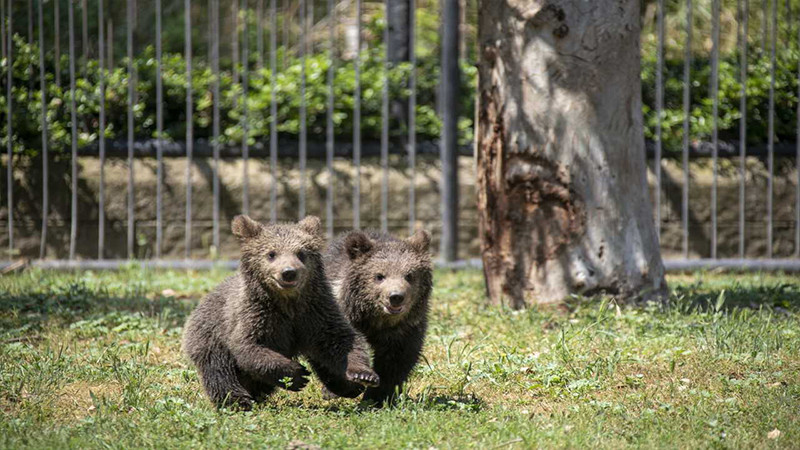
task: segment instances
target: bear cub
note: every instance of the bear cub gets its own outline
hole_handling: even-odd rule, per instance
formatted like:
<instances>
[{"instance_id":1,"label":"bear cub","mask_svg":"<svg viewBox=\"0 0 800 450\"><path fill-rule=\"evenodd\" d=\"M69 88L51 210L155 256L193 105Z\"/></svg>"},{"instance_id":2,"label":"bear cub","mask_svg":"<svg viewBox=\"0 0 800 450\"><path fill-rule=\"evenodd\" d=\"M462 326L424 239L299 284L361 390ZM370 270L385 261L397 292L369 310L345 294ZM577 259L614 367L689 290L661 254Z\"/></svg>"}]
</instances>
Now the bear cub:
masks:
<instances>
[{"instance_id":1,"label":"bear cub","mask_svg":"<svg viewBox=\"0 0 800 450\"><path fill-rule=\"evenodd\" d=\"M341 396L354 397L359 395L364 386L378 386L379 378L369 365L368 347L362 336L353 329L336 303L325 275L321 252L324 242L319 219L311 215L296 224L264 225L244 216L236 216L232 223L232 230L241 247L241 260L238 272L224 281L202 301L186 321L182 349L197 368L204 388L211 401L218 407L232 405L246 410L251 408L253 402L262 400L277 387L299 392L307 383L309 371L294 358L303 355L329 391Z\"/></svg>"},{"instance_id":2,"label":"bear cub","mask_svg":"<svg viewBox=\"0 0 800 450\"><path fill-rule=\"evenodd\" d=\"M336 239L330 246L325 258L325 265L334 293L350 323L365 336L373 351L373 367L380 378L380 385L367 387L364 398L367 402L381 404L392 402L419 359L426 334L429 299L432 289L432 265L429 252L430 236L427 231L418 231L404 241L382 233L353 231ZM337 394L329 389L326 395L330 397Z\"/></svg>"}]
</instances>

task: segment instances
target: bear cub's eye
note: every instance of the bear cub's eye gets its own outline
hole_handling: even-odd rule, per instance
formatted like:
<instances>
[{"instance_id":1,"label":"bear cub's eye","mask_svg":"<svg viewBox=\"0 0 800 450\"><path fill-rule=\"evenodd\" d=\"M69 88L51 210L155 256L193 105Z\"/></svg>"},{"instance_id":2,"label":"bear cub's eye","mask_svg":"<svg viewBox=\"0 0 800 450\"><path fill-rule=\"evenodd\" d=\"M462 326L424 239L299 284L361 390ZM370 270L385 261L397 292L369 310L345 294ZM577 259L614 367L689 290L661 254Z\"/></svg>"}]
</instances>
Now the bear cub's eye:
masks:
<instances>
[{"instance_id":1,"label":"bear cub's eye","mask_svg":"<svg viewBox=\"0 0 800 450\"><path fill-rule=\"evenodd\" d=\"M386 277L382 274L378 274L375 276L375 280L378 282L380 282L384 280L385 278Z\"/></svg>"},{"instance_id":2,"label":"bear cub's eye","mask_svg":"<svg viewBox=\"0 0 800 450\"><path fill-rule=\"evenodd\" d=\"M297 252L297 258L303 263L305 263L306 257L307 257L306 252L301 250L302 251Z\"/></svg>"},{"instance_id":3,"label":"bear cub's eye","mask_svg":"<svg viewBox=\"0 0 800 450\"><path fill-rule=\"evenodd\" d=\"M405 280L408 282L412 282L413 280L413 274L412 274L408 273L410 274L405 275Z\"/></svg>"},{"instance_id":4,"label":"bear cub's eye","mask_svg":"<svg viewBox=\"0 0 800 450\"><path fill-rule=\"evenodd\" d=\"M276 256L276 252L274 251L270 251L268 254L268 258L270 261L274 260Z\"/></svg>"}]
</instances>

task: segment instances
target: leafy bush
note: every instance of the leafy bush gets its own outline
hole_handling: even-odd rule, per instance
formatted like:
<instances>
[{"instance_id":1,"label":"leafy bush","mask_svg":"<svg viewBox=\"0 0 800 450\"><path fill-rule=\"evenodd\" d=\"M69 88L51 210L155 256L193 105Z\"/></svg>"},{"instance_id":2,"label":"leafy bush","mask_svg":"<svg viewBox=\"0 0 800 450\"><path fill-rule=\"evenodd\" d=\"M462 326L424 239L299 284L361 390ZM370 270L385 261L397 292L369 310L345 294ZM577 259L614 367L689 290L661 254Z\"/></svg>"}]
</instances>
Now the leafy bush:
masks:
<instances>
[{"instance_id":1,"label":"leafy bush","mask_svg":"<svg viewBox=\"0 0 800 450\"><path fill-rule=\"evenodd\" d=\"M13 124L15 152L35 155L41 145L41 96L39 80L38 47L16 35L14 42L13 93L14 103ZM777 57L775 96L775 128L777 141L794 141L796 137L797 75L798 49L796 43L780 48ZM381 133L381 95L384 77L383 46L364 50L361 56L362 131L363 140L379 140ZM755 50L750 53L747 85L748 103L748 143L763 144L767 139L768 98L770 79L770 60ZM181 141L185 135L186 62L180 54L163 55L165 138ZM420 139L437 139L442 124L436 112L437 89L440 83L438 52L421 52L418 62L417 129ZM666 59L664 71L664 108L661 119L665 153L679 152L683 133L683 60ZM76 92L79 147L98 140L100 96L98 62L90 59L86 67L77 67ZM148 47L132 61L136 69L135 135L138 139L155 137L156 132L155 76L156 64L152 47ZM56 155L70 153L70 96L67 73L62 76L63 87L54 84L54 61L46 60L47 120L51 145ZM306 59L306 91L308 132L311 140L324 139L327 116L327 72L330 62L325 54L315 54ZM295 56L286 53L286 69L277 73L276 86L278 133L290 136L299 134L301 61ZM721 57L719 71L719 135L721 140L738 140L740 90L738 56L734 53ZM712 124L712 103L710 95L710 60L696 57L692 64L692 81L690 121L692 140L710 140ZM247 105L250 142L268 138L270 126L271 74L268 69L250 71ZM107 139L124 139L127 134L128 75L126 60L122 66L106 72ZM338 141L352 140L355 75L353 62L337 60L335 70L335 98L334 129ZM223 144L235 144L242 140L242 86L233 82L231 70L220 73L220 113ZM212 122L212 74L206 60L194 59L192 74L195 138L210 139ZM460 103L460 142L467 145L473 138L473 110L477 72L475 67L464 62L462 66L462 99ZM658 118L655 113L655 78L656 58L654 52L643 51L642 82L646 138L653 139ZM401 64L389 70L390 94L392 99L408 99L407 81L411 65ZM390 129L393 136L404 136L408 131L399 124L392 124ZM6 112L6 95L0 96L0 115ZM380 33L381 22L371 23L373 35ZM6 78L7 60L3 60L0 76ZM66 55L61 62L62 71L69 67ZM279 49L278 59L284 58L284 49Z\"/></svg>"},{"instance_id":2,"label":"leafy bush","mask_svg":"<svg viewBox=\"0 0 800 450\"><path fill-rule=\"evenodd\" d=\"M796 44L786 45L777 52L775 90L775 132L776 142L784 141L791 142L797 140L796 131L798 93L797 78L799 52ZM747 140L749 144L766 144L768 136L769 95L771 62L768 54L763 55L755 49L748 54L747 103ZM719 69L719 106L718 123L720 140L739 141L739 129L741 88L739 54L733 53L720 58ZM683 59L666 59L664 66L664 109L662 113L662 137L666 152L680 152L683 133ZM711 79L711 61L707 58L694 58L691 67L691 83L690 135L692 140L710 140L712 132L712 99L710 91ZM642 80L646 138L655 139L658 118L655 109L655 91L656 57L654 52L644 51L642 62Z\"/></svg>"},{"instance_id":3,"label":"leafy bush","mask_svg":"<svg viewBox=\"0 0 800 450\"><path fill-rule=\"evenodd\" d=\"M15 36L13 67L13 125L15 152L35 155L41 145L41 98L37 44L25 44L23 37ZM186 62L181 54L164 54L162 59L164 138L182 141L185 136ZM383 48L373 48L362 52L361 59L362 136L364 140L380 139L382 91L384 77ZM156 137L156 63L153 47L148 47L134 59L135 78L134 133L138 139ZM86 67L76 67L75 94L80 147L98 140L100 100L100 70L97 60L90 60ZM49 138L55 153L70 153L70 92L68 75L62 77L62 86L55 85L54 61L46 61L47 118ZM300 126L300 109L301 59L286 54L287 68L277 73L275 84L278 132L283 135L298 135ZM327 119L327 73L330 62L326 55L317 54L306 57L306 93L308 134L312 138L324 139ZM419 60L418 76L417 131L423 140L438 137L441 124L434 107L438 85L438 59L427 58ZM268 138L270 129L271 75L270 69L256 70L252 63L246 105L250 141ZM127 132L128 73L126 60L121 67L104 71L106 88L107 139L125 139ZM220 95L221 139L223 144L239 143L243 137L243 85L234 83L232 71L226 70L220 72ZM352 140L355 84L353 61L336 61L334 86L335 110L333 121L337 140ZM214 78L207 61L195 59L192 68L193 123L195 138L208 139L212 134L212 85ZM407 86L410 64L401 64L388 69L391 99L407 99L410 94ZM472 113L468 103L473 96L472 83L465 81L464 103L461 120L461 142L471 141ZM392 136L403 136L408 131L397 124L391 124ZM475 68L464 66L464 78L475 77ZM6 98L4 94L0 100L0 112L6 113ZM1 77L6 80L7 60L3 60ZM62 59L62 70L68 67L68 58Z\"/></svg>"}]
</instances>

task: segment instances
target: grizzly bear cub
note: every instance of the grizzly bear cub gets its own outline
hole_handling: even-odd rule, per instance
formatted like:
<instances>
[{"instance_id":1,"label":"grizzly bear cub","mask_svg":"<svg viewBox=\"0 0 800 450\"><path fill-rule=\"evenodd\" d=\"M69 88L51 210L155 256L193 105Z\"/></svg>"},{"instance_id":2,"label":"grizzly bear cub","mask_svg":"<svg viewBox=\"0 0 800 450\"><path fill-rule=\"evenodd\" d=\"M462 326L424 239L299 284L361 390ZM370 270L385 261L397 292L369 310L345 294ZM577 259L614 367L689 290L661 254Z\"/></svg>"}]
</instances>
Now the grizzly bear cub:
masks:
<instances>
[{"instance_id":1,"label":"grizzly bear cub","mask_svg":"<svg viewBox=\"0 0 800 450\"><path fill-rule=\"evenodd\" d=\"M321 252L324 242L318 217L309 216L296 224L263 225L245 216L236 216L232 223L232 230L241 245L241 262L238 272L223 282L202 301L186 322L182 348L197 368L206 393L217 407L232 405L247 410L256 401L262 400L277 387L299 392L307 383L309 372L293 358L304 355L327 389L339 396L354 397L359 395L363 385L376 387L380 379L370 367L367 344L348 322L333 297L325 275Z\"/></svg>"},{"instance_id":2,"label":"grizzly bear cub","mask_svg":"<svg viewBox=\"0 0 800 450\"><path fill-rule=\"evenodd\" d=\"M380 377L380 385L367 388L363 398L368 402L380 404L393 402L419 358L426 334L429 299L432 289L432 266L429 253L430 235L425 231L419 231L403 241L381 233L353 231L340 237L332 243L325 257L325 266L335 295L351 324L366 337L373 351L373 368ZM328 390L327 397L335 396L335 392Z\"/></svg>"}]
</instances>

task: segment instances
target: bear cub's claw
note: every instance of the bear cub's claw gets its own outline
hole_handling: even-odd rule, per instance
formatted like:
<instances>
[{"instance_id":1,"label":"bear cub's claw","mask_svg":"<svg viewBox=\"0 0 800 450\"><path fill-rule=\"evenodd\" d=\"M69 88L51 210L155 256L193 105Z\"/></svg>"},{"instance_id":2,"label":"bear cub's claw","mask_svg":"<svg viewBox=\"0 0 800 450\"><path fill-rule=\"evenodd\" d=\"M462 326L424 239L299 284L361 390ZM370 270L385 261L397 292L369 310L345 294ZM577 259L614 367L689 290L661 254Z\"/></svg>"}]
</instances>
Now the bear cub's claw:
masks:
<instances>
[{"instance_id":1,"label":"bear cub's claw","mask_svg":"<svg viewBox=\"0 0 800 450\"><path fill-rule=\"evenodd\" d=\"M292 367L291 374L286 377L291 379L287 383L284 379L280 380L280 383L283 388L292 391L300 391L308 384L310 373L302 364L292 361Z\"/></svg>"},{"instance_id":2,"label":"bear cub's claw","mask_svg":"<svg viewBox=\"0 0 800 450\"><path fill-rule=\"evenodd\" d=\"M379 386L380 382L380 378L374 371L367 369L353 369L346 372L347 380L353 382L358 383L367 387L375 387Z\"/></svg>"},{"instance_id":3,"label":"bear cub's claw","mask_svg":"<svg viewBox=\"0 0 800 450\"><path fill-rule=\"evenodd\" d=\"M249 394L245 393L232 393L227 396L219 406L241 411L250 411L253 406L253 398Z\"/></svg>"}]
</instances>

